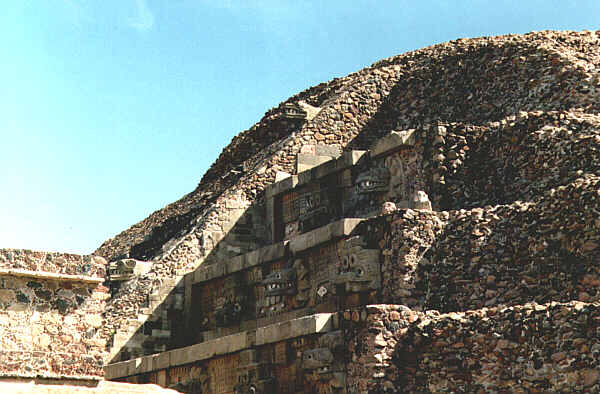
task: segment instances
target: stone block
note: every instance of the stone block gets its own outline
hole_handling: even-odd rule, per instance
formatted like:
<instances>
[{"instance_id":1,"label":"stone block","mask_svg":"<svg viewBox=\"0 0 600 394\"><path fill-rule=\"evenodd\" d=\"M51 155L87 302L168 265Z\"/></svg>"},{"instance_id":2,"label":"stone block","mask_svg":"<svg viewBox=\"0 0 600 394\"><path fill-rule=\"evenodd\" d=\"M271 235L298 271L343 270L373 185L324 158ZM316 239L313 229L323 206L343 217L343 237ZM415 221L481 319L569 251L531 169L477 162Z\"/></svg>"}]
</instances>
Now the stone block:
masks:
<instances>
[{"instance_id":1,"label":"stone block","mask_svg":"<svg viewBox=\"0 0 600 394\"><path fill-rule=\"evenodd\" d=\"M272 184L266 187L266 192L265 190L266 197L272 197L294 188L298 183L298 178L295 174Z\"/></svg>"},{"instance_id":2,"label":"stone block","mask_svg":"<svg viewBox=\"0 0 600 394\"><path fill-rule=\"evenodd\" d=\"M332 160L332 156L313 155L309 154L299 153L297 156L296 169L298 176L298 184L304 184L309 182L313 180L313 174L309 170L324 163Z\"/></svg>"},{"instance_id":3,"label":"stone block","mask_svg":"<svg viewBox=\"0 0 600 394\"><path fill-rule=\"evenodd\" d=\"M174 351L168 351L170 352L165 352L161 353L151 356L152 358L152 366L153 370L161 369L165 369L169 367L171 365L172 359L174 355Z\"/></svg>"},{"instance_id":4,"label":"stone block","mask_svg":"<svg viewBox=\"0 0 600 394\"><path fill-rule=\"evenodd\" d=\"M171 332L170 330L166 330L154 329L152 331L152 337L157 338L169 338L171 334Z\"/></svg>"},{"instance_id":5,"label":"stone block","mask_svg":"<svg viewBox=\"0 0 600 394\"><path fill-rule=\"evenodd\" d=\"M292 253L296 253L316 246L334 239L350 235L356 227L363 219L343 219L328 224L303 234L294 237L289 240L289 248Z\"/></svg>"},{"instance_id":6,"label":"stone block","mask_svg":"<svg viewBox=\"0 0 600 394\"><path fill-rule=\"evenodd\" d=\"M315 146L315 154L318 156L323 156L336 157L340 156L341 152L341 151L339 146L330 145L318 144L316 145Z\"/></svg>"},{"instance_id":7,"label":"stone block","mask_svg":"<svg viewBox=\"0 0 600 394\"><path fill-rule=\"evenodd\" d=\"M284 241L264 247L259 250L259 258L258 263L262 263L276 260L281 258L285 256L287 247L288 241Z\"/></svg>"},{"instance_id":8,"label":"stone block","mask_svg":"<svg viewBox=\"0 0 600 394\"><path fill-rule=\"evenodd\" d=\"M10 303L14 301L15 299L15 294L13 290L9 289L0 289L0 303Z\"/></svg>"},{"instance_id":9,"label":"stone block","mask_svg":"<svg viewBox=\"0 0 600 394\"><path fill-rule=\"evenodd\" d=\"M330 331L333 327L333 313L320 313L286 321L263 327L259 327L256 331L256 345L260 346L265 344L277 342L291 338Z\"/></svg>"},{"instance_id":10,"label":"stone block","mask_svg":"<svg viewBox=\"0 0 600 394\"><path fill-rule=\"evenodd\" d=\"M393 131L381 138L371 147L370 151L371 157L375 157L390 151L398 148L402 146L414 146L416 142L416 132L413 128L412 130Z\"/></svg>"}]
</instances>

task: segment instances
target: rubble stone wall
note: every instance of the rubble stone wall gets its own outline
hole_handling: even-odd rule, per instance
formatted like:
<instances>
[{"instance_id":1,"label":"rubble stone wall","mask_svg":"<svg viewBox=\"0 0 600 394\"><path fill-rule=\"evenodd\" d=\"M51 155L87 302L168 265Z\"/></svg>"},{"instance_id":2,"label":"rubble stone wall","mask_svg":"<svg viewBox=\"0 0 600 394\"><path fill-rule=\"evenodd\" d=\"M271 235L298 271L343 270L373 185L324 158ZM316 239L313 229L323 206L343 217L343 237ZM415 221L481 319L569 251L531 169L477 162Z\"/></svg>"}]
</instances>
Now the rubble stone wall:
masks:
<instances>
[{"instance_id":1,"label":"rubble stone wall","mask_svg":"<svg viewBox=\"0 0 600 394\"><path fill-rule=\"evenodd\" d=\"M158 279L155 275L143 275L122 283L117 294L128 294L128 296L109 300L112 307L104 310L104 317L105 323L102 328L102 335L107 342L108 362L115 362L136 357L145 354L151 354L168 350L185 344L185 338L189 337L186 331L183 300L184 296L183 277Z\"/></svg>"},{"instance_id":2,"label":"rubble stone wall","mask_svg":"<svg viewBox=\"0 0 600 394\"><path fill-rule=\"evenodd\" d=\"M372 243L379 242L383 253L381 300L387 303L403 304L418 310L435 309L444 312L469 310L505 304L513 305L531 302L545 303L552 301L567 302L573 300L600 302L600 216L597 208L600 204L600 178L592 175L578 179L571 184L553 189L533 201L466 210L441 212L404 210L363 223L358 231L370 236Z\"/></svg>"},{"instance_id":3,"label":"rubble stone wall","mask_svg":"<svg viewBox=\"0 0 600 394\"><path fill-rule=\"evenodd\" d=\"M600 175L600 121L597 116L581 112L534 111L518 113L496 121L490 121L476 125L467 125L459 123L447 123L434 126L429 134L427 172L432 184L426 189L431 196L437 210L451 210L468 209L490 205L507 204L517 201L530 201L548 190L571 183L584 174Z\"/></svg>"},{"instance_id":4,"label":"rubble stone wall","mask_svg":"<svg viewBox=\"0 0 600 394\"><path fill-rule=\"evenodd\" d=\"M473 311L443 314L434 311L418 312L399 305L373 305L363 308L364 313L348 312L344 314L348 345L352 358L347 367L348 393L451 392L597 392L600 388L600 308L598 304L578 302L560 303L553 302L546 304L528 304L511 307L484 308Z\"/></svg>"},{"instance_id":5,"label":"rubble stone wall","mask_svg":"<svg viewBox=\"0 0 600 394\"><path fill-rule=\"evenodd\" d=\"M0 269L10 270L12 269L44 272L57 274L78 275L82 275L100 278L105 278L106 274L106 260L99 256L67 254L69 253L47 252L35 251L20 249L0 249Z\"/></svg>"},{"instance_id":6,"label":"rubble stone wall","mask_svg":"<svg viewBox=\"0 0 600 394\"><path fill-rule=\"evenodd\" d=\"M34 377L67 379L100 379L103 375L103 369L106 343L99 332L104 323L102 315L106 301L110 296L106 287L102 286L103 278L99 277L105 270L105 260L99 257L81 256L66 254L33 252L25 250L1 250L0 254L3 267L8 267L0 275L0 377ZM96 276L82 275L82 271Z\"/></svg>"}]
</instances>

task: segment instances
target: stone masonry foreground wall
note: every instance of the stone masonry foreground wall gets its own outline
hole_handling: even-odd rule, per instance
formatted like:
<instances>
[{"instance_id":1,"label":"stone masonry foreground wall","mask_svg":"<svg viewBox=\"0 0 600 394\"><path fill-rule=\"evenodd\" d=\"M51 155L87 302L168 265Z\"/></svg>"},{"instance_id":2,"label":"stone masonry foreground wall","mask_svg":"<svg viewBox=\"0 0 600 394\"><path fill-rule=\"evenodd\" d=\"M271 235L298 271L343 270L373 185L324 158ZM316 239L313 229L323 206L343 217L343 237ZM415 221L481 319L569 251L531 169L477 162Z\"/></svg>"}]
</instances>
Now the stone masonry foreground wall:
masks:
<instances>
[{"instance_id":1,"label":"stone masonry foreground wall","mask_svg":"<svg viewBox=\"0 0 600 394\"><path fill-rule=\"evenodd\" d=\"M0 378L18 377L96 380L102 378L106 343L99 335L98 329L103 325L102 313L105 308L105 301L109 296L108 289L102 285L106 261L102 258L67 254L34 252L25 250L0 250Z\"/></svg>"}]
</instances>

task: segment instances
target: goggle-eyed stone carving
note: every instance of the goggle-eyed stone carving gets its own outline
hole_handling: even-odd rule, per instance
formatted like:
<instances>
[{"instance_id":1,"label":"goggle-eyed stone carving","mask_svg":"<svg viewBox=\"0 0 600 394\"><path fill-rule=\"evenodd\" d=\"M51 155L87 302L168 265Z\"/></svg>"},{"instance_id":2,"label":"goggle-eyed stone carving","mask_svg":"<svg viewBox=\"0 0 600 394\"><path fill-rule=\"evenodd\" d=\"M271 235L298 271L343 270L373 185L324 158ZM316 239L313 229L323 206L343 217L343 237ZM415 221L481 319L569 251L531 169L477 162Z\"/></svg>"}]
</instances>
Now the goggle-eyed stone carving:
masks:
<instances>
[{"instance_id":1,"label":"goggle-eyed stone carving","mask_svg":"<svg viewBox=\"0 0 600 394\"><path fill-rule=\"evenodd\" d=\"M244 309L241 300L236 301L232 301L228 300L221 306L216 308L214 313L215 323L217 327L226 327L238 324L240 323Z\"/></svg>"},{"instance_id":2,"label":"goggle-eyed stone carving","mask_svg":"<svg viewBox=\"0 0 600 394\"><path fill-rule=\"evenodd\" d=\"M343 245L340 251L339 258L341 261L337 272L333 278L333 282L337 287L342 286L345 292L350 293L354 293L370 291L378 289L381 285L380 264L379 260L380 252L378 249L364 249L365 243L361 237L356 236L343 241Z\"/></svg>"},{"instance_id":3,"label":"goggle-eyed stone carving","mask_svg":"<svg viewBox=\"0 0 600 394\"><path fill-rule=\"evenodd\" d=\"M344 351L344 343L342 331L335 331L326 334L319 338L318 344L318 348L306 350L302 353L301 366L307 380L321 384L325 384L329 386L333 389L343 389L345 386L345 374L343 371L343 361L336 358L337 355Z\"/></svg>"},{"instance_id":4,"label":"goggle-eyed stone carving","mask_svg":"<svg viewBox=\"0 0 600 394\"><path fill-rule=\"evenodd\" d=\"M282 312L286 309L286 305L290 305L294 308L300 308L306 305L309 300L309 295L311 287L309 279L309 273L301 259L296 259L291 268L285 268L269 273L260 284L265 287L265 299L258 303L259 314L276 314Z\"/></svg>"},{"instance_id":5,"label":"goggle-eyed stone carving","mask_svg":"<svg viewBox=\"0 0 600 394\"><path fill-rule=\"evenodd\" d=\"M283 105L283 117L290 119L298 119L302 120L307 118L307 113L300 105L293 103L287 103Z\"/></svg>"},{"instance_id":6,"label":"goggle-eyed stone carving","mask_svg":"<svg viewBox=\"0 0 600 394\"><path fill-rule=\"evenodd\" d=\"M358 194L366 194L389 191L390 173L388 169L384 167L373 167L358 175L355 181L356 190Z\"/></svg>"},{"instance_id":7,"label":"goggle-eyed stone carving","mask_svg":"<svg viewBox=\"0 0 600 394\"><path fill-rule=\"evenodd\" d=\"M286 268L272 272L265 277L265 279L260 283L265 286L265 297L287 295L292 295L296 293L297 289L296 283L297 277L296 269L292 267L293 268Z\"/></svg>"}]
</instances>

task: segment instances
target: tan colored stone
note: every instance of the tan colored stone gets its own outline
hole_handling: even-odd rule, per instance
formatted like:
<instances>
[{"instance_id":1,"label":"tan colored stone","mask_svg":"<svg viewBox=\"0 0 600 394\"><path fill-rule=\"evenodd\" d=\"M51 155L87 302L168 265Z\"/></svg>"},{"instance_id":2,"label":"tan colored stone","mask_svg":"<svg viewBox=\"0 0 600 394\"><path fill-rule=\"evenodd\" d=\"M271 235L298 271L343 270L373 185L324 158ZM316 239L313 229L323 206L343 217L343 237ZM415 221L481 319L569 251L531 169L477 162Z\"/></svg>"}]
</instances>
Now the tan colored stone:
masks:
<instances>
[{"instance_id":1,"label":"tan colored stone","mask_svg":"<svg viewBox=\"0 0 600 394\"><path fill-rule=\"evenodd\" d=\"M552 354L551 359L555 362L559 362L566 358L567 354L564 352L559 352Z\"/></svg>"},{"instance_id":2,"label":"tan colored stone","mask_svg":"<svg viewBox=\"0 0 600 394\"><path fill-rule=\"evenodd\" d=\"M92 298L96 300L108 300L110 297L110 293L102 292L98 291L94 291L92 294Z\"/></svg>"},{"instance_id":3,"label":"tan colored stone","mask_svg":"<svg viewBox=\"0 0 600 394\"><path fill-rule=\"evenodd\" d=\"M10 303L14 301L15 299L15 294L13 290L7 289L0 289L0 303Z\"/></svg>"},{"instance_id":4,"label":"tan colored stone","mask_svg":"<svg viewBox=\"0 0 600 394\"><path fill-rule=\"evenodd\" d=\"M47 349L51 341L51 337L47 334L42 334L37 337L37 341L40 347L46 349Z\"/></svg>"},{"instance_id":5,"label":"tan colored stone","mask_svg":"<svg viewBox=\"0 0 600 394\"><path fill-rule=\"evenodd\" d=\"M85 316L85 319L86 323L95 328L102 326L103 322L102 316L99 314L95 314L93 315L89 314Z\"/></svg>"},{"instance_id":6,"label":"tan colored stone","mask_svg":"<svg viewBox=\"0 0 600 394\"><path fill-rule=\"evenodd\" d=\"M93 385L89 388L78 385L74 381L72 385L67 384L63 385L36 384L32 382L23 383L9 382L0 382L0 393L23 394L27 393L36 394L73 394L87 392L94 394L140 394L151 393L178 394L175 390L163 388L157 385L151 384L137 384L116 382L104 381L100 381L97 385Z\"/></svg>"},{"instance_id":7,"label":"tan colored stone","mask_svg":"<svg viewBox=\"0 0 600 394\"><path fill-rule=\"evenodd\" d=\"M600 377L600 371L596 369L588 369L583 372L584 384L585 388L593 385L597 383Z\"/></svg>"},{"instance_id":8,"label":"tan colored stone","mask_svg":"<svg viewBox=\"0 0 600 394\"><path fill-rule=\"evenodd\" d=\"M12 303L8 308L9 311L14 312L23 312L29 310L29 305L21 303Z\"/></svg>"}]
</instances>

